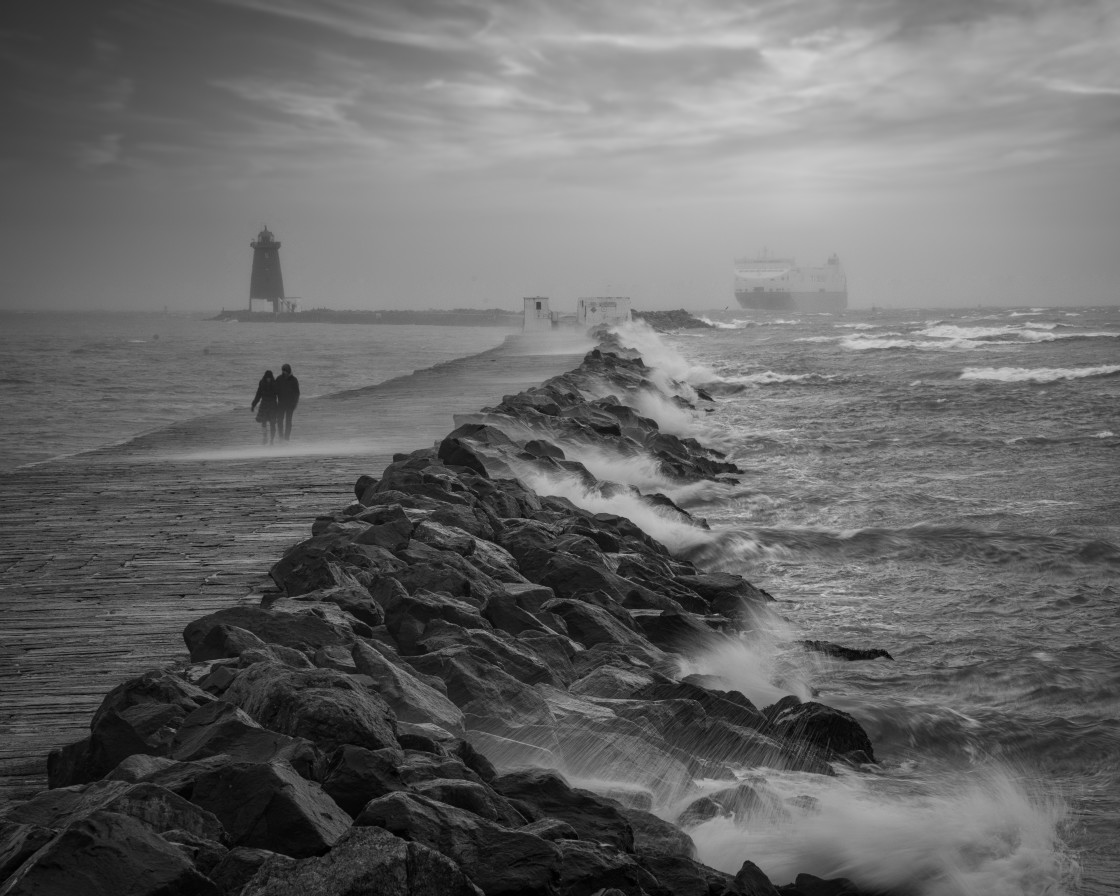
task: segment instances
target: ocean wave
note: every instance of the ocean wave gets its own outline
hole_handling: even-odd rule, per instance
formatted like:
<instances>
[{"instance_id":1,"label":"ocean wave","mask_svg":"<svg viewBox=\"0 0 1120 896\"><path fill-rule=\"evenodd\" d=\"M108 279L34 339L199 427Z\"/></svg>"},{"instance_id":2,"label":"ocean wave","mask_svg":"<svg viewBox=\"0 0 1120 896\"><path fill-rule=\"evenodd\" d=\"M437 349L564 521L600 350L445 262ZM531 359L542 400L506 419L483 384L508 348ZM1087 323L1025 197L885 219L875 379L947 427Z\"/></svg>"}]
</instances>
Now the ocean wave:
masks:
<instances>
[{"instance_id":1,"label":"ocean wave","mask_svg":"<svg viewBox=\"0 0 1120 896\"><path fill-rule=\"evenodd\" d=\"M1069 368L1037 368L1033 369L1016 367L984 368L974 367L964 368L959 378L963 380L1006 382L1015 383L1023 382L1046 383L1060 380L1110 376L1120 373L1120 365L1101 365L1093 367Z\"/></svg>"},{"instance_id":2,"label":"ocean wave","mask_svg":"<svg viewBox=\"0 0 1120 896\"><path fill-rule=\"evenodd\" d=\"M808 528L757 528L736 531L724 530L695 549L711 564L731 568L744 560L805 558L811 556L849 561L856 559L957 560L964 558L991 564L1019 563L1060 573L1087 566L1120 569L1120 547L1112 543L1059 532L1042 535L981 529L966 526L919 523L911 526L895 528L871 527L849 530L835 530Z\"/></svg>"},{"instance_id":3,"label":"ocean wave","mask_svg":"<svg viewBox=\"0 0 1120 896\"><path fill-rule=\"evenodd\" d=\"M798 374L781 373L768 370L758 373L724 377L712 383L703 384L703 388L713 394L724 395L732 395L763 386L792 384L809 385L818 385L835 381L838 377L834 375L824 375L816 373Z\"/></svg>"},{"instance_id":4,"label":"ocean wave","mask_svg":"<svg viewBox=\"0 0 1120 896\"><path fill-rule=\"evenodd\" d=\"M712 319L702 315L698 315L697 319L709 325L718 329L741 329L748 326L753 326L753 322L742 320L734 320L730 322L725 322Z\"/></svg>"},{"instance_id":5,"label":"ocean wave","mask_svg":"<svg viewBox=\"0 0 1120 896\"><path fill-rule=\"evenodd\" d=\"M938 323L915 332L915 335L944 340L967 340L981 345L992 344L1004 344L1010 342L1024 342L1028 343L1049 342L1060 339L1093 338L1116 338L1120 333L1106 331L1084 332L1076 332L1076 328L1057 323L1038 323L1028 322L1021 325L964 327L953 324ZM1061 333L1054 331L1059 329L1072 331Z\"/></svg>"},{"instance_id":6,"label":"ocean wave","mask_svg":"<svg viewBox=\"0 0 1120 896\"><path fill-rule=\"evenodd\" d=\"M874 777L849 773L810 782L802 776L767 772L765 785L778 799L758 802L758 808L741 820L718 817L690 830L702 862L732 874L749 858L774 880L786 880L803 871L823 878L849 877L861 891L953 896L982 893L991 896L1058 896L1077 888L1079 865L1059 836L1070 810L1060 793L1017 768L988 762L984 765L913 774L899 773Z\"/></svg>"}]
</instances>

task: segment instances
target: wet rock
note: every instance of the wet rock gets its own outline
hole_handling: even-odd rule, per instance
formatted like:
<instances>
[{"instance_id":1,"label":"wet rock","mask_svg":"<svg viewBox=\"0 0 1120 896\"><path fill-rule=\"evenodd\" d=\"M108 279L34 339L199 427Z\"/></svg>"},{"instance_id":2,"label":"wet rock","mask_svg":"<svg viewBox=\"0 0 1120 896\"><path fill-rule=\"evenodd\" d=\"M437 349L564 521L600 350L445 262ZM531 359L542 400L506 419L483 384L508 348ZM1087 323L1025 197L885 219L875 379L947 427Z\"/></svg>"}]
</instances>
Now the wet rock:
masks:
<instances>
[{"instance_id":1,"label":"wet rock","mask_svg":"<svg viewBox=\"0 0 1120 896\"><path fill-rule=\"evenodd\" d=\"M168 757L159 757L141 754L135 754L125 759L106 776L104 780L124 781L130 783L136 783L164 769L178 765L176 761Z\"/></svg>"},{"instance_id":2,"label":"wet rock","mask_svg":"<svg viewBox=\"0 0 1120 896\"><path fill-rule=\"evenodd\" d=\"M351 819L317 784L303 780L291 766L281 760L267 764L245 763L229 763L201 773L194 779L190 794L190 801L210 812L220 820L232 845L262 848L299 858L326 852L349 828Z\"/></svg>"},{"instance_id":3,"label":"wet rock","mask_svg":"<svg viewBox=\"0 0 1120 896\"><path fill-rule=\"evenodd\" d=\"M527 822L507 799L498 794L489 787L477 782L459 779L435 778L413 784L411 788L413 792L472 813L480 817L509 828L520 828Z\"/></svg>"},{"instance_id":4,"label":"wet rock","mask_svg":"<svg viewBox=\"0 0 1120 896\"><path fill-rule=\"evenodd\" d=\"M563 619L569 636L585 647L591 647L597 644L640 645L646 640L635 628L633 622L628 623L619 619L619 615L594 604L579 600L559 598L548 602L541 608Z\"/></svg>"},{"instance_id":5,"label":"wet rock","mask_svg":"<svg viewBox=\"0 0 1120 896\"><path fill-rule=\"evenodd\" d=\"M224 834L217 818L167 789L151 783L105 782L82 786L46 791L8 812L5 818L22 823L29 823L52 829L59 830L98 811L107 811L129 816L159 834L172 830L181 830L209 840L220 840Z\"/></svg>"},{"instance_id":6,"label":"wet rock","mask_svg":"<svg viewBox=\"0 0 1120 896\"><path fill-rule=\"evenodd\" d=\"M258 663L242 671L225 693L224 698L242 709L259 724L275 732L309 740L324 748L345 744L362 746L373 750L396 746L395 715L382 698L361 686L348 676L328 669L294 670L272 663Z\"/></svg>"},{"instance_id":7,"label":"wet rock","mask_svg":"<svg viewBox=\"0 0 1120 896\"><path fill-rule=\"evenodd\" d=\"M663 894L667 892L650 873L640 866L635 858L609 844L581 840L556 840L556 844L561 856L561 867L560 892L566 896L590 896L600 890L614 888L627 896L643 896L647 894Z\"/></svg>"},{"instance_id":8,"label":"wet rock","mask_svg":"<svg viewBox=\"0 0 1120 896\"><path fill-rule=\"evenodd\" d=\"M185 718L177 731L171 746L171 757L180 761L188 761L225 754L234 760L263 763L278 759L285 759L304 777L309 776L318 756L316 745L305 739L292 737L263 728L241 709L224 700L205 705Z\"/></svg>"},{"instance_id":9,"label":"wet rock","mask_svg":"<svg viewBox=\"0 0 1120 896\"><path fill-rule=\"evenodd\" d=\"M344 745L335 749L326 759L321 781L324 792L352 817L356 817L369 801L386 794L407 789L407 785L400 773L400 754L392 750L373 750L351 745Z\"/></svg>"},{"instance_id":10,"label":"wet rock","mask_svg":"<svg viewBox=\"0 0 1120 896\"><path fill-rule=\"evenodd\" d=\"M276 644L309 653L326 646L353 643L357 637L352 629L329 622L310 609L291 613L273 612L259 607L237 606L221 610L198 619L186 626L183 636L194 663L221 657L207 655L215 651L209 647L204 647L204 642L211 630L218 626L233 626L250 632L267 644ZM226 656L236 656L243 652L244 648L232 646Z\"/></svg>"},{"instance_id":11,"label":"wet rock","mask_svg":"<svg viewBox=\"0 0 1120 896\"><path fill-rule=\"evenodd\" d=\"M292 546L270 570L269 575L279 589L289 596L295 596L313 591L327 589L349 584L348 577L341 573L341 565L348 561L357 568L381 567L380 563L375 563L362 555L361 545L351 545L351 536L344 533L328 533L316 536Z\"/></svg>"},{"instance_id":12,"label":"wet rock","mask_svg":"<svg viewBox=\"0 0 1120 896\"><path fill-rule=\"evenodd\" d=\"M8 820L0 820L0 885L9 877L32 855L54 838L56 831L38 824L24 823Z\"/></svg>"},{"instance_id":13,"label":"wet rock","mask_svg":"<svg viewBox=\"0 0 1120 896\"><path fill-rule=\"evenodd\" d=\"M579 839L579 835L571 825L559 819L553 818L542 818L522 826L519 830L526 833L530 833L543 839L553 841L565 839Z\"/></svg>"},{"instance_id":14,"label":"wet rock","mask_svg":"<svg viewBox=\"0 0 1120 896\"><path fill-rule=\"evenodd\" d=\"M297 863L296 859L266 850L246 847L236 847L228 851L226 855L208 875L225 896L237 896L260 869L267 863L273 873L280 874L285 869L293 868Z\"/></svg>"},{"instance_id":15,"label":"wet rock","mask_svg":"<svg viewBox=\"0 0 1120 896\"><path fill-rule=\"evenodd\" d=\"M406 655L417 653L417 645L429 624L439 619L468 629L485 629L489 624L483 618L478 608L472 604L443 595L421 590L412 594L397 594L386 607L386 627L395 640L401 652Z\"/></svg>"},{"instance_id":16,"label":"wet rock","mask_svg":"<svg viewBox=\"0 0 1120 896\"><path fill-rule=\"evenodd\" d=\"M692 859L696 857L696 847L691 837L677 826L656 816L649 812L631 808L626 808L621 811L630 823L634 833L634 849L635 853L665 856L680 856Z\"/></svg>"},{"instance_id":17,"label":"wet rock","mask_svg":"<svg viewBox=\"0 0 1120 896\"><path fill-rule=\"evenodd\" d=\"M417 645L422 654L461 647L468 650L485 662L502 670L523 683L531 685L539 684L560 685L561 680L548 665L535 654L528 643L510 637L507 633L476 629L467 629L439 620L428 625Z\"/></svg>"},{"instance_id":18,"label":"wet rock","mask_svg":"<svg viewBox=\"0 0 1120 896\"><path fill-rule=\"evenodd\" d=\"M893 658L886 650L874 648L866 649L849 648L831 642L815 640L802 640L794 642L808 650L824 654L831 657L847 661L862 661L882 658L893 660Z\"/></svg>"},{"instance_id":19,"label":"wet rock","mask_svg":"<svg viewBox=\"0 0 1120 896\"><path fill-rule=\"evenodd\" d=\"M633 616L638 628L650 642L662 649L686 655L695 655L729 642L727 636L712 628L705 617L685 612L664 611L656 614L634 613Z\"/></svg>"},{"instance_id":20,"label":"wet rock","mask_svg":"<svg viewBox=\"0 0 1120 896\"><path fill-rule=\"evenodd\" d=\"M36 894L99 894L121 896L220 896L217 887L196 870L180 850L133 817L106 810L99 810L70 824L24 863L0 890L5 896L20 896Z\"/></svg>"},{"instance_id":21,"label":"wet rock","mask_svg":"<svg viewBox=\"0 0 1120 896\"><path fill-rule=\"evenodd\" d=\"M369 825L382 828L401 838L436 850L454 861L485 894L553 894L560 877L560 854L555 844L523 831L507 829L475 814L418 794L399 793L386 796L368 804L354 823L359 826Z\"/></svg>"},{"instance_id":22,"label":"wet rock","mask_svg":"<svg viewBox=\"0 0 1120 896\"><path fill-rule=\"evenodd\" d=\"M620 806L589 791L571 787L559 773L550 770L530 769L498 776L493 788L508 798L521 801L537 807L543 816L557 818L571 825L581 839L608 844L622 851L633 851L634 831Z\"/></svg>"},{"instance_id":23,"label":"wet rock","mask_svg":"<svg viewBox=\"0 0 1120 896\"><path fill-rule=\"evenodd\" d=\"M524 726L551 725L552 719L546 703L533 687L520 681L466 647L454 647L408 658L409 664L422 673L436 676L446 682L448 698L467 714L466 725L506 736Z\"/></svg>"},{"instance_id":24,"label":"wet rock","mask_svg":"<svg viewBox=\"0 0 1120 896\"><path fill-rule=\"evenodd\" d=\"M274 858L265 862L241 892L241 896L364 896L375 893L379 896L477 896L481 893L452 861L436 851L417 843L409 843L380 828L362 827L354 829L326 856L304 860L293 865Z\"/></svg>"},{"instance_id":25,"label":"wet rock","mask_svg":"<svg viewBox=\"0 0 1120 896\"><path fill-rule=\"evenodd\" d=\"M809 874L798 874L793 884L780 887L778 892L787 896L871 896L865 891L860 889L851 881L845 878L829 879L822 879Z\"/></svg>"},{"instance_id":26,"label":"wet rock","mask_svg":"<svg viewBox=\"0 0 1120 896\"><path fill-rule=\"evenodd\" d=\"M359 515L358 519L369 524L363 531L351 538L352 544L376 546L394 554L406 548L412 536L414 526L403 508L399 505L380 506L375 509Z\"/></svg>"},{"instance_id":27,"label":"wet rock","mask_svg":"<svg viewBox=\"0 0 1120 896\"><path fill-rule=\"evenodd\" d=\"M298 597L298 601L310 601L334 604L354 618L372 627L376 627L384 624L384 610L371 596L367 589L348 585L320 591L309 592Z\"/></svg>"},{"instance_id":28,"label":"wet rock","mask_svg":"<svg viewBox=\"0 0 1120 896\"><path fill-rule=\"evenodd\" d=\"M451 732L461 732L463 727L463 715L461 710L444 694L413 673L409 667L394 662L377 650L365 643L356 643L351 652L357 671L370 678L372 686L380 698L384 700L399 721L418 723L431 722Z\"/></svg>"},{"instance_id":29,"label":"wet rock","mask_svg":"<svg viewBox=\"0 0 1120 896\"><path fill-rule=\"evenodd\" d=\"M875 762L871 741L864 730L852 716L840 710L815 702L800 702L797 697L790 696L767 708L766 714L777 734L787 739L807 743L833 754L843 755L858 752Z\"/></svg>"},{"instance_id":30,"label":"wet rock","mask_svg":"<svg viewBox=\"0 0 1120 896\"><path fill-rule=\"evenodd\" d=\"M723 720L731 724L747 728L764 729L768 727L768 720L746 696L736 691L717 691L701 687L686 680L668 683L658 682L633 694L634 699L645 700L692 700L698 703L709 717Z\"/></svg>"},{"instance_id":31,"label":"wet rock","mask_svg":"<svg viewBox=\"0 0 1120 896\"><path fill-rule=\"evenodd\" d=\"M732 892L746 896L779 896L780 891L775 887L757 865L748 860L744 862L740 869L735 876Z\"/></svg>"},{"instance_id":32,"label":"wet rock","mask_svg":"<svg viewBox=\"0 0 1120 896\"><path fill-rule=\"evenodd\" d=\"M690 785L691 778L688 767L678 759L653 730L617 715L607 701L594 702L551 688L540 688L555 720L554 731L558 750L568 771L574 775L620 782L653 793L658 800L671 801Z\"/></svg>"},{"instance_id":33,"label":"wet rock","mask_svg":"<svg viewBox=\"0 0 1120 896\"><path fill-rule=\"evenodd\" d=\"M657 880L663 892L668 892L675 896L709 896L714 893L734 893L732 876L712 869L686 856L673 854L668 855L640 853L636 857L637 863L648 873Z\"/></svg>"},{"instance_id":34,"label":"wet rock","mask_svg":"<svg viewBox=\"0 0 1120 896\"><path fill-rule=\"evenodd\" d=\"M174 829L160 834L167 842L175 845L194 867L197 871L208 877L213 869L222 861L228 852L227 848L217 841L204 838L183 830Z\"/></svg>"}]
</instances>

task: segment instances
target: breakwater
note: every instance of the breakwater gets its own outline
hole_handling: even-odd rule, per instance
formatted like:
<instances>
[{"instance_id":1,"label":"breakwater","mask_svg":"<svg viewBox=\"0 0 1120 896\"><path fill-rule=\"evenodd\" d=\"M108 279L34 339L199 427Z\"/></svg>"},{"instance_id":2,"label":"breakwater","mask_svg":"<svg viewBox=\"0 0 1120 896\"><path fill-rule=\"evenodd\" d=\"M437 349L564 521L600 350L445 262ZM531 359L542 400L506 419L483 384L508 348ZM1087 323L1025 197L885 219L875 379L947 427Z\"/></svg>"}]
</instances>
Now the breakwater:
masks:
<instances>
[{"instance_id":1,"label":"breakwater","mask_svg":"<svg viewBox=\"0 0 1120 896\"><path fill-rule=\"evenodd\" d=\"M580 367L460 420L456 429L430 448L396 456L379 478L358 477L353 504L315 521L311 538L290 548L270 570L276 589L257 606L228 607L196 620L183 632L191 660L180 669L153 671L114 688L92 718L88 737L50 756L50 789L5 813L2 893L59 892L81 880L89 893L597 893L772 893L774 885L748 860L734 876L699 864L690 831L709 820L786 811L760 769L775 768L822 776L875 761L872 744L855 720L839 711L791 696L760 707L712 676L683 674L691 657L732 646L771 612L769 595L738 576L707 572L699 562L714 535L667 497L596 479L576 457L589 451L656 466L681 483L734 479L740 472L715 450L666 432L634 406L654 401L680 412L704 396L655 381L639 356L609 342L588 354ZM788 894L858 891L803 876L781 888ZM591 510L583 495L627 507L627 516Z\"/></svg>"}]
</instances>

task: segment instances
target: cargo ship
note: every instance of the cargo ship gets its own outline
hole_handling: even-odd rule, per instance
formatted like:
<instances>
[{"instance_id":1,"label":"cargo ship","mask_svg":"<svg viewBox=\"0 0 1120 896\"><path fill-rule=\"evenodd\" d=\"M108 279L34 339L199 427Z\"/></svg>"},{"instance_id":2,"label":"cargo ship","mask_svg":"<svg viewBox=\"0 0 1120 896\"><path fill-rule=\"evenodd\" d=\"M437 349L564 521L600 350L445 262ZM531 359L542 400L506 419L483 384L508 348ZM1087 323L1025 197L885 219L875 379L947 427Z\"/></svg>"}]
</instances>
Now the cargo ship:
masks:
<instances>
[{"instance_id":1,"label":"cargo ship","mask_svg":"<svg viewBox=\"0 0 1120 896\"><path fill-rule=\"evenodd\" d=\"M741 307L751 309L780 310L820 312L843 312L847 307L847 286L846 277L837 255L833 254L823 266L807 267L797 265L793 259L764 257L735 259L735 297Z\"/></svg>"}]
</instances>

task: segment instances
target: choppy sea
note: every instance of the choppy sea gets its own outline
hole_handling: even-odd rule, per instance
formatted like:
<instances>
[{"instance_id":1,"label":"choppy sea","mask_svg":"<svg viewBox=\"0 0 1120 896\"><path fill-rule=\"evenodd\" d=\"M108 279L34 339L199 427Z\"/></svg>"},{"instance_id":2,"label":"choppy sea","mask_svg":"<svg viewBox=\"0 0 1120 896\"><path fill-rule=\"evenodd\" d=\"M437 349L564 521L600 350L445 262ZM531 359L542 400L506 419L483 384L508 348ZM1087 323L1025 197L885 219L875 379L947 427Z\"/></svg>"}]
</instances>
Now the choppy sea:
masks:
<instances>
[{"instance_id":1,"label":"choppy sea","mask_svg":"<svg viewBox=\"0 0 1120 896\"><path fill-rule=\"evenodd\" d=\"M854 311L841 316L732 311L710 315L717 328L659 337L634 327L625 336L662 375L709 390L715 400L707 413L651 406L663 427L720 447L746 471L737 485L677 486L643 465L607 457L579 457L596 475L666 492L713 528L710 537L676 545L711 566L741 573L778 599L750 639L732 651L696 658L691 670L722 675L761 706L788 692L819 699L854 715L870 734L880 766L831 778L770 772L766 780L799 811L740 823L715 818L693 833L703 861L733 873L749 857L779 883L799 872L852 878L865 887L931 896L1120 892L1120 308L1019 309L946 311ZM463 328L229 324L163 315L3 315L0 343L0 470L109 444L169 423L248 404L263 369L291 362L307 396L357 388L499 344L507 331ZM885 649L894 659L847 663L795 648L800 638ZM669 544L685 536L655 520L635 519Z\"/></svg>"},{"instance_id":2,"label":"choppy sea","mask_svg":"<svg viewBox=\"0 0 1120 896\"><path fill-rule=\"evenodd\" d=\"M745 829L718 818L694 833L703 859L732 873L748 855L778 882L798 871L853 878L867 888L922 894L1120 893L1120 309L1019 309L946 312L854 312L843 316L729 312L710 317L719 330L682 332L664 341L635 332L629 340L671 376L708 389L716 399L712 413L679 419L679 431L722 446L747 473L736 487L668 492L717 533L708 546L691 549L715 565L744 575L779 600L749 647L699 659L696 670L721 674L763 706L790 691L847 710L866 727L882 765L874 774L842 775L825 786L791 775L767 778L785 795L813 797L802 817L762 819ZM788 648L798 638L888 650L894 660L847 663Z\"/></svg>"}]
</instances>

